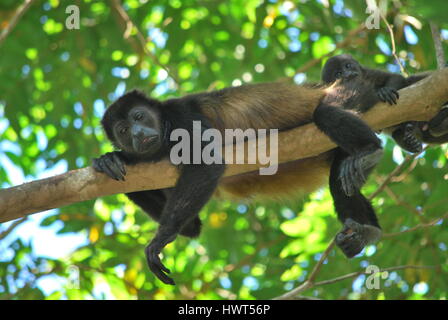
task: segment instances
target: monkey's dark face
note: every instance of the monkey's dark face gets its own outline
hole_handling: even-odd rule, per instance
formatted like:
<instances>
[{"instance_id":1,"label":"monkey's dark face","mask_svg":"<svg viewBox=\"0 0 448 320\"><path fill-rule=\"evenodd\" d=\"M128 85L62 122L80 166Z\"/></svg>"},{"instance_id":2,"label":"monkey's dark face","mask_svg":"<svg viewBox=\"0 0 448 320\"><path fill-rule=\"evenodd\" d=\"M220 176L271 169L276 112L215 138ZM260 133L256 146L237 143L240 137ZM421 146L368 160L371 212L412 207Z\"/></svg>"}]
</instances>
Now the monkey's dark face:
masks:
<instances>
[{"instance_id":1,"label":"monkey's dark face","mask_svg":"<svg viewBox=\"0 0 448 320\"><path fill-rule=\"evenodd\" d=\"M362 72L361 67L357 61L353 59L350 55L341 55L330 58L325 65L322 72L322 79L324 83L332 83L338 80L343 82L352 80L360 76Z\"/></svg>"},{"instance_id":2,"label":"monkey's dark face","mask_svg":"<svg viewBox=\"0 0 448 320\"><path fill-rule=\"evenodd\" d=\"M149 156L157 152L162 147L162 128L159 113L152 109L150 106L138 104L130 108L124 118L118 120L113 124L112 129L115 145L122 150L128 153L140 156Z\"/></svg>"}]
</instances>

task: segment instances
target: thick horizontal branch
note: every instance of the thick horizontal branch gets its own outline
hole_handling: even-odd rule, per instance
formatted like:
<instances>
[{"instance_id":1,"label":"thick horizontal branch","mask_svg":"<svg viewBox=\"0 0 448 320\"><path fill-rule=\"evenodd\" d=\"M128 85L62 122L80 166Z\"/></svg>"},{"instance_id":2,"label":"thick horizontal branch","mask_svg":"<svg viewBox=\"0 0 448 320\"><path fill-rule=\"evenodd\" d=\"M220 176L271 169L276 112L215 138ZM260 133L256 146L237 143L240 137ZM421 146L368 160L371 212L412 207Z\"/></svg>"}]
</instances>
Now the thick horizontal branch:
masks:
<instances>
[{"instance_id":1,"label":"thick horizontal branch","mask_svg":"<svg viewBox=\"0 0 448 320\"><path fill-rule=\"evenodd\" d=\"M53 177L27 183L0 191L0 222L10 221L30 214L112 194L166 188L174 185L178 175L177 169L167 160L152 164L140 164L127 168L126 181L121 182L110 179L106 175L95 172L91 167L75 170ZM441 85L448 83L448 69L436 71L429 77L410 87L400 90L400 98L397 105L393 106L383 103L378 104L362 117L373 129L378 130L401 123L414 120L426 121L433 117L448 99L448 87ZM336 147L313 123L301 127L280 133L278 137L278 158L280 163L315 156ZM263 165L257 164L229 164L224 175L228 176L256 170Z\"/></svg>"}]
</instances>

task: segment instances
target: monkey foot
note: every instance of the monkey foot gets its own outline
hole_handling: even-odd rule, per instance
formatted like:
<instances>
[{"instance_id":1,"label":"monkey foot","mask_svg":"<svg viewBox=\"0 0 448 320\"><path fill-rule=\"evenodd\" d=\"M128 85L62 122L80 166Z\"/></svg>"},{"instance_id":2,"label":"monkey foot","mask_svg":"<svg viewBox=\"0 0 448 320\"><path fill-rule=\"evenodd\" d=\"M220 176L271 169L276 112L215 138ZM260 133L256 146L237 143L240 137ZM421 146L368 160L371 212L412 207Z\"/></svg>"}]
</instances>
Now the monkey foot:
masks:
<instances>
[{"instance_id":1,"label":"monkey foot","mask_svg":"<svg viewBox=\"0 0 448 320\"><path fill-rule=\"evenodd\" d=\"M412 153L416 153L421 152L423 148L422 144L415 134L415 129L416 129L414 124L408 123L410 124L406 124L404 131L403 143L406 150Z\"/></svg>"},{"instance_id":2,"label":"monkey foot","mask_svg":"<svg viewBox=\"0 0 448 320\"><path fill-rule=\"evenodd\" d=\"M379 240L381 236L381 229L377 227L370 225L363 225L349 218L345 221L343 230L336 235L335 241L337 245L348 258L351 258L361 252L364 247L368 244L373 243Z\"/></svg>"},{"instance_id":3,"label":"monkey foot","mask_svg":"<svg viewBox=\"0 0 448 320\"><path fill-rule=\"evenodd\" d=\"M146 249L145 251L148 265L150 269L163 283L171 285L175 285L174 280L167 275L171 271L163 265L160 259L159 254L162 248L154 243L151 243Z\"/></svg>"},{"instance_id":4,"label":"monkey foot","mask_svg":"<svg viewBox=\"0 0 448 320\"><path fill-rule=\"evenodd\" d=\"M351 196L361 188L364 184L370 171L380 160L383 154L383 149L378 149L373 152L365 152L351 156L347 158L343 161L341 165L339 178L341 179L342 188L347 196Z\"/></svg>"}]
</instances>

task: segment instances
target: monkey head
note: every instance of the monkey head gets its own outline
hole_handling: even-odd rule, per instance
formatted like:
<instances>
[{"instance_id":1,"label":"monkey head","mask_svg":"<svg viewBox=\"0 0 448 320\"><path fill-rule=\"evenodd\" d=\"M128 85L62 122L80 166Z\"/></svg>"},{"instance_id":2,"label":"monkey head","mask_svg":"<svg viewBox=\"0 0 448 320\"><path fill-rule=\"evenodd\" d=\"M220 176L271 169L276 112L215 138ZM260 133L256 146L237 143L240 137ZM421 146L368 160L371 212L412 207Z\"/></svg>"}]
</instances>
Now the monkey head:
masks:
<instances>
[{"instance_id":1,"label":"monkey head","mask_svg":"<svg viewBox=\"0 0 448 320\"><path fill-rule=\"evenodd\" d=\"M116 147L126 153L138 157L145 158L151 156L159 151L163 143L163 128L160 110L161 102L157 100L149 98L137 90L134 90L121 97L110 106L105 113L101 122L105 131L107 136L114 145Z\"/></svg>"},{"instance_id":2,"label":"monkey head","mask_svg":"<svg viewBox=\"0 0 448 320\"><path fill-rule=\"evenodd\" d=\"M323 82L328 84L336 81L340 79L341 82L349 81L354 79L362 74L362 68L359 63L348 54L342 54L331 58L327 61L322 71L322 78Z\"/></svg>"}]
</instances>

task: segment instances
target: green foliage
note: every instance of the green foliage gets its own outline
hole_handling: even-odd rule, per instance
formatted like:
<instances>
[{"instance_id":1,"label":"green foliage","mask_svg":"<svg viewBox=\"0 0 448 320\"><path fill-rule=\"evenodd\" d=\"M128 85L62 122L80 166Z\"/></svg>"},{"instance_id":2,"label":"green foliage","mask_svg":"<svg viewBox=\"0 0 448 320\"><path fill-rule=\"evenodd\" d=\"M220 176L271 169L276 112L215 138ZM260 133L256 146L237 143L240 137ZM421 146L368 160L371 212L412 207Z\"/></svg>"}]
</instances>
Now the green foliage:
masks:
<instances>
[{"instance_id":1,"label":"green foliage","mask_svg":"<svg viewBox=\"0 0 448 320\"><path fill-rule=\"evenodd\" d=\"M348 52L367 66L398 71L391 49L389 32L382 22L380 30L371 30L349 36L349 32L358 28L367 17L363 1L295 1L235 0L231 1L123 0L123 6L137 28L128 29L110 2L78 1L81 18L80 30L68 30L65 25L65 1L38 1L26 13L0 47L0 180L5 187L37 178L47 170L59 166L70 170L89 165L92 158L112 149L100 128L100 118L106 106L125 90L137 87L160 98L248 82L267 82L289 77L299 80L317 81L322 64L316 64L295 78L296 72L308 62L332 52L341 41L347 40L335 53ZM41 232L57 232L58 237L78 233L86 242L57 258L37 253L34 247L40 238L24 238L26 227L36 222L35 218L20 224L2 240L0 251L0 299L75 299L98 298L139 299L269 299L284 293L306 280L320 256L340 227L336 219L328 189L323 189L296 203L284 204L243 204L212 201L201 212L205 230L199 239L191 240L181 237L163 251L163 261L172 271L178 287L165 286L148 271L143 250L158 226L122 196L111 196L62 208L55 212L39 214ZM348 261L337 249L332 250L317 277L317 281L336 278L347 273L361 271L371 264L384 268L403 265L436 266L432 269L406 269L392 272L379 289L366 290L363 276L316 287L302 294L327 299L446 299L448 290L448 255L446 147L431 148L414 163L407 163L402 170L373 200L386 234L392 234L408 229L412 231L384 238L378 245L369 247L358 257ZM409 73L432 69L436 66L433 44L428 25L432 20L445 28L446 1L394 0L388 19L394 26L396 50ZM385 157L364 189L367 194L374 192L383 180L396 166L401 154L388 139ZM0 30L4 28L17 10L20 1L2 1L0 5ZM417 39L417 43L409 43L404 30L410 26ZM147 39L145 44L139 40L138 31ZM56 247L57 243L44 243L49 248ZM6 232L9 224L1 227L0 232ZM411 229L435 222L433 226Z\"/></svg>"}]
</instances>

